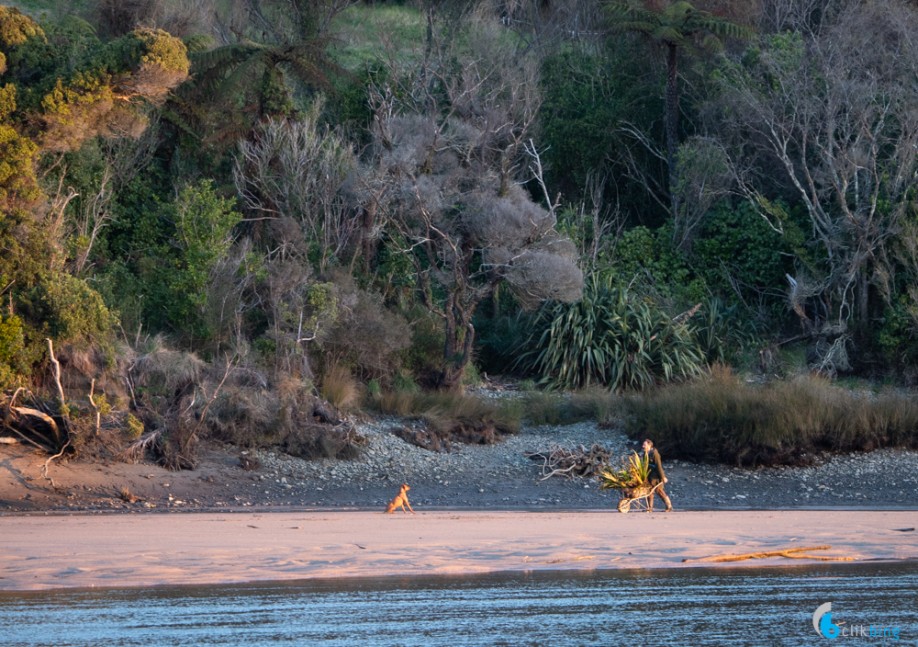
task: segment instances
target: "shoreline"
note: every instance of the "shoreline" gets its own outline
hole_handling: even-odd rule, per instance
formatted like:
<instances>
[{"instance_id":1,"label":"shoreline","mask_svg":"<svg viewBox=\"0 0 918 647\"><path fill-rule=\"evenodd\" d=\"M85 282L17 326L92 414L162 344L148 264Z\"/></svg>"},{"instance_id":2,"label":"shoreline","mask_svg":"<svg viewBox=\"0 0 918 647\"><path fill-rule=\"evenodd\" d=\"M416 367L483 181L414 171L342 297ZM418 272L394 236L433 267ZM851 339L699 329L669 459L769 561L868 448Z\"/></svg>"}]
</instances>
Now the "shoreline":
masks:
<instances>
[{"instance_id":1,"label":"shoreline","mask_svg":"<svg viewBox=\"0 0 918 647\"><path fill-rule=\"evenodd\" d=\"M7 510L0 510L0 522L6 518L29 517L62 517L175 516L222 514L232 515L243 514L256 515L269 514L358 513L378 514L382 512L381 506L341 506L336 504L320 505L295 505L285 504L241 507L170 507L143 509L121 508L62 508ZM821 512L844 513L879 512L915 512L918 516L918 508L910 505L872 506L861 506L853 504L826 505L815 504L810 506L796 505L779 510L767 507L743 506L697 506L676 508L677 513L727 513L742 512L757 513L780 512ZM610 500L610 504L602 507L573 507L565 508L530 506L489 506L485 509L466 506L424 506L423 510L415 510L419 514L442 513L492 513L619 514L615 506L616 500ZM662 503L658 503L656 514L663 514ZM632 515L647 513L641 509L628 513Z\"/></svg>"},{"instance_id":2,"label":"shoreline","mask_svg":"<svg viewBox=\"0 0 918 647\"><path fill-rule=\"evenodd\" d=\"M918 510L717 510L619 514L612 511L424 510L415 515L349 510L183 512L179 514L33 513L0 516L0 536L5 537L0 555L0 593L82 588L130 588L160 586L219 585L359 578L479 575L512 572L638 570L704 567L729 568L918 561ZM801 547L821 547L810 553L820 558L843 558L851 561L825 561L779 557L715 563L700 560L714 555L768 552Z\"/></svg>"}]
</instances>

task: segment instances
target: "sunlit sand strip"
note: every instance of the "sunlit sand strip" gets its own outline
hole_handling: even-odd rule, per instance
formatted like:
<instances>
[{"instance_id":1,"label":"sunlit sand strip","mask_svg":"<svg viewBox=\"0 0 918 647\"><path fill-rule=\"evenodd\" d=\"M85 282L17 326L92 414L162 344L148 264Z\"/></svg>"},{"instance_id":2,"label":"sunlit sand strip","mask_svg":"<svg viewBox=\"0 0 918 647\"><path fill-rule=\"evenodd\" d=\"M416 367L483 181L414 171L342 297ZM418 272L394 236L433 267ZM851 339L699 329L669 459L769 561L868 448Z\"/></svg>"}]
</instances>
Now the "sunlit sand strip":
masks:
<instances>
[{"instance_id":1,"label":"sunlit sand strip","mask_svg":"<svg viewBox=\"0 0 918 647\"><path fill-rule=\"evenodd\" d=\"M616 512L439 511L389 515L363 511L338 512L8 516L0 519L0 590L16 591L82 587L143 587L159 585L216 584L321 578L475 574L507 571L681 568L696 566L759 567L837 558L855 562L873 560L918 560L918 511L794 511L705 511L623 515ZM716 561L711 556L758 555L751 561ZM796 547L808 547L810 551L790 561Z\"/></svg>"}]
</instances>

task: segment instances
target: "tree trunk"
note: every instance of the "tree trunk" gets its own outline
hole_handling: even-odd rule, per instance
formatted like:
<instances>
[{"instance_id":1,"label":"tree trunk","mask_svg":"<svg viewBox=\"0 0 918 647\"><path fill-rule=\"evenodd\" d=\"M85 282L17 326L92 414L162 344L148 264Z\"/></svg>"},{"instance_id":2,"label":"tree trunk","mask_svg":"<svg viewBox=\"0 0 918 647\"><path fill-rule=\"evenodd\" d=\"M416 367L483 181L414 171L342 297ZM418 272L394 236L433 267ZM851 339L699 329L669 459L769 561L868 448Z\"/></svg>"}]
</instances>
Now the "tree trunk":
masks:
<instances>
[{"instance_id":1,"label":"tree trunk","mask_svg":"<svg viewBox=\"0 0 918 647\"><path fill-rule=\"evenodd\" d=\"M376 225L378 210L378 201L374 198L363 210L361 219L360 240L358 248L360 251L363 273L370 275L375 255L375 240L372 236L372 232Z\"/></svg>"},{"instance_id":2,"label":"tree trunk","mask_svg":"<svg viewBox=\"0 0 918 647\"><path fill-rule=\"evenodd\" d=\"M451 390L456 388L461 384L465 370L471 359L475 335L475 330L471 321L475 310L475 305L463 305L461 297L454 292L448 296L445 311L446 319L443 369L439 381L439 387L445 390Z\"/></svg>"},{"instance_id":3,"label":"tree trunk","mask_svg":"<svg viewBox=\"0 0 918 647\"><path fill-rule=\"evenodd\" d=\"M677 158L678 136L679 100L678 91L678 49L675 43L666 43L667 51L667 81L665 93L664 121L667 157L668 184L671 208L671 217L675 220L679 218L679 202L677 194L678 178ZM675 229L679 229L677 221Z\"/></svg>"}]
</instances>

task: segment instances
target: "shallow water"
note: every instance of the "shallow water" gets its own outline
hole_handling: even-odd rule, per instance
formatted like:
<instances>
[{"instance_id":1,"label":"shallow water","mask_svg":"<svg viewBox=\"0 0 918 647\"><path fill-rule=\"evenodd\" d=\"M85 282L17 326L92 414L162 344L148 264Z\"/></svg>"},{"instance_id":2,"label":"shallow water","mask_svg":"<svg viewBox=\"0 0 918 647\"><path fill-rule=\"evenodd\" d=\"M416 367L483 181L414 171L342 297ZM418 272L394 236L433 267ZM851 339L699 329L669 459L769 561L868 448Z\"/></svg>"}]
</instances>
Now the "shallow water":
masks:
<instances>
[{"instance_id":1,"label":"shallow water","mask_svg":"<svg viewBox=\"0 0 918 647\"><path fill-rule=\"evenodd\" d=\"M684 569L660 571L559 572L462 577L394 578L223 586L114 590L78 590L32 593L0 593L0 644L6 647L44 645L83 647L151 645L290 646L327 645L656 645L839 645L918 644L918 563L814 566L761 569ZM811 620L816 607L831 601L834 621L844 627L867 626L868 637L829 639L817 635ZM869 637L869 627L887 629L887 638ZM899 641L889 636L894 627L899 630Z\"/></svg>"}]
</instances>

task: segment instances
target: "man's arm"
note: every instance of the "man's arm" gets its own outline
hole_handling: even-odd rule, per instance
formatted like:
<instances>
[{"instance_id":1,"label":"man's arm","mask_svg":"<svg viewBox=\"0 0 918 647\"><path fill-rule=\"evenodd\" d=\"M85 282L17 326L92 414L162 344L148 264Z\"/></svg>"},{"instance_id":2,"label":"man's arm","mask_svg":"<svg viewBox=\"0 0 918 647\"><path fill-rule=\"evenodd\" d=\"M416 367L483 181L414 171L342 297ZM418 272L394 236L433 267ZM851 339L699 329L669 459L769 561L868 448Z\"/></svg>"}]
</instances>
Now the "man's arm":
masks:
<instances>
[{"instance_id":1,"label":"man's arm","mask_svg":"<svg viewBox=\"0 0 918 647\"><path fill-rule=\"evenodd\" d=\"M665 473L660 455L658 450L654 447L654 460L656 464L659 475L661 481L665 482L668 480Z\"/></svg>"}]
</instances>

